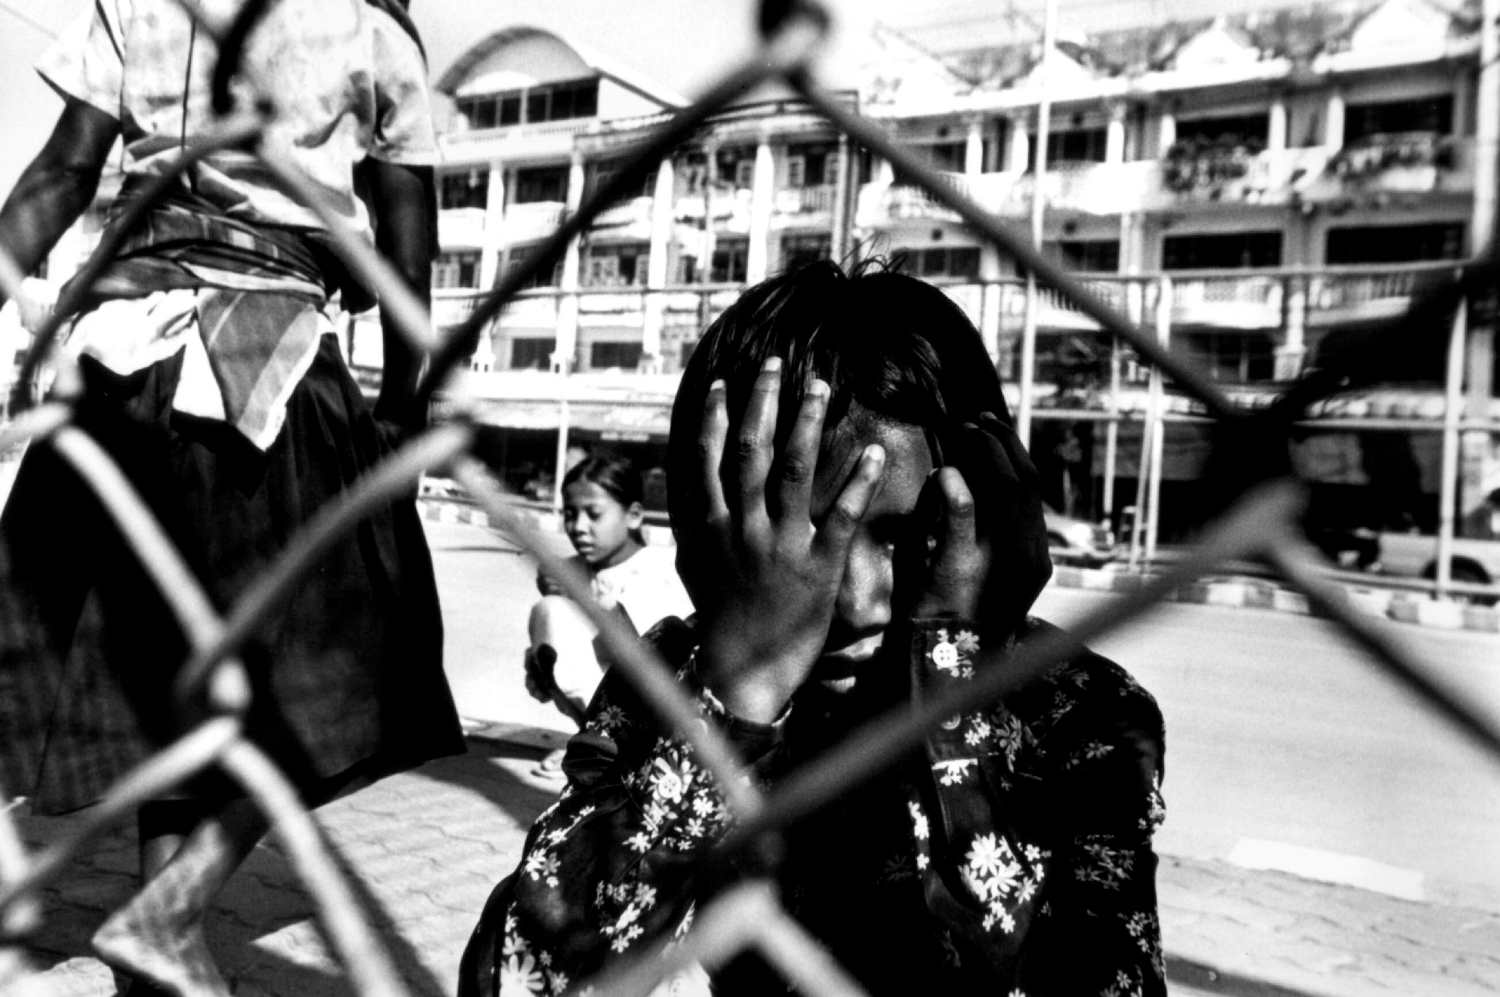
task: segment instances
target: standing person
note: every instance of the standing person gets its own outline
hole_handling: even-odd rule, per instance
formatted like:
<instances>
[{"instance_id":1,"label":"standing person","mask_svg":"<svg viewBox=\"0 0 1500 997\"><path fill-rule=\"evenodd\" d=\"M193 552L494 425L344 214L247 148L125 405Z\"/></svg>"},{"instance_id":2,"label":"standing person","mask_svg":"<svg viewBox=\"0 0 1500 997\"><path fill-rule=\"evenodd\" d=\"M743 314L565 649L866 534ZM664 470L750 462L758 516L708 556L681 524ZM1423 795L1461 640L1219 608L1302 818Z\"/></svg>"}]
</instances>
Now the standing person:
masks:
<instances>
[{"instance_id":1,"label":"standing person","mask_svg":"<svg viewBox=\"0 0 1500 997\"><path fill-rule=\"evenodd\" d=\"M639 634L666 617L689 615L692 605L678 577L670 550L648 546L644 534L643 486L640 474L628 459L612 456L592 456L572 466L563 480L563 524L577 555L571 560L589 576L593 596L607 609L619 611ZM528 622L530 645L526 653L527 689L536 699L550 701L581 726L588 705L609 663L595 642L597 628L548 576L539 572L538 584L544 596L532 607ZM559 772L562 754L559 750L542 762L541 773Z\"/></svg>"},{"instance_id":2,"label":"standing person","mask_svg":"<svg viewBox=\"0 0 1500 997\"><path fill-rule=\"evenodd\" d=\"M85 387L75 421L101 443L143 497L215 604L226 610L315 514L424 421L412 402L421 361L386 321L384 383L372 410L341 359L328 299L337 292L346 308L363 295L332 256L319 218L273 186L269 172L247 151L228 148L192 166L136 230L70 322L68 348L79 357ZM27 453L0 523L0 585L9 624L0 632L0 759L7 791L27 793L44 812L87 804L132 757L110 738L124 733L144 751L163 745L203 720L207 708L177 703L172 686L189 650L176 622L97 502L54 451L39 445ZM245 731L292 778L307 805L316 805L373 779L464 748L442 664L442 630L433 571L412 492L370 516L332 548L259 630L243 653L253 693ZM263 93L274 109L261 148L306 172L346 221L372 238L424 300L435 241L432 163L436 156L424 57L402 4L392 0L280 0L249 35L236 92L242 106ZM217 57L212 39L171 0L102 0L43 57L38 70L65 102L51 136L0 210L0 241L25 271L33 268L91 201L114 141L123 141L124 180L114 215L214 126L209 82ZM131 993L228 994L230 990L203 941L204 913L230 874L266 830L264 817L227 779L213 774L141 809L139 818L144 886L93 938L101 958L137 982ZM129 708L128 724L100 724L112 716L94 663L102 659ZM225 24L237 5L218 0L207 11ZM355 194L356 178L374 213Z\"/></svg>"},{"instance_id":3,"label":"standing person","mask_svg":"<svg viewBox=\"0 0 1500 997\"><path fill-rule=\"evenodd\" d=\"M843 270L825 261L753 286L706 331L685 372L673 411L667 471L680 571L698 612L694 621L658 628L656 647L696 698L702 717L736 748L750 776L767 790L874 715L970 679L979 667L1006 668L1006 657L980 657L1051 629L1026 614L1051 571L1036 473L1012 429L998 378L974 326L940 289L897 273ZM997 703L936 727L886 775L841 795L781 834L775 873L787 908L870 993L1078 995L1164 994L1151 837L1161 819L1162 719L1154 700L1117 665L1084 649ZM616 958L681 930L736 866L698 863L731 824L720 792L687 743L659 724L617 672L609 674L568 754L569 787L532 828L518 869L493 893L461 963L461 996L562 991ZM750 953L714 972L677 980L675 993L770 994L787 985Z\"/></svg>"}]
</instances>

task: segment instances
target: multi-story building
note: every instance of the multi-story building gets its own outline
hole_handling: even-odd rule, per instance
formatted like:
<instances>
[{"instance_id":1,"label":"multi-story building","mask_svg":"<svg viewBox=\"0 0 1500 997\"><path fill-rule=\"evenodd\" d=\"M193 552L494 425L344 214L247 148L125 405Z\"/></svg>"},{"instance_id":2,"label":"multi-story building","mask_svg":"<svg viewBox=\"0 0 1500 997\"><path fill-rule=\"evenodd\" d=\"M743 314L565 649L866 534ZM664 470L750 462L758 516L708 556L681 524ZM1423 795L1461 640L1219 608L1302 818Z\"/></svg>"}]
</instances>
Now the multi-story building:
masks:
<instances>
[{"instance_id":1,"label":"multi-story building","mask_svg":"<svg viewBox=\"0 0 1500 997\"><path fill-rule=\"evenodd\" d=\"M1480 75L1477 19L1421 0L1279 10L1068 39L1043 58L1035 40L932 55L890 29L876 29L867 70L849 100L984 208L1026 230L1035 196L1043 197L1042 249L1089 277L1090 287L1250 403L1334 353L1353 331L1405 309L1415 292L1474 251L1475 216L1495 201L1476 197L1477 157ZM977 323L1008 382L1018 381L1028 292L1015 267L910 178L850 143L798 102L769 100L725 110L658 168L636 197L614 205L494 323L473 360L498 422L512 426L521 462L547 473L556 436L559 391L570 396L569 424L575 440L606 439L649 457L660 448L674 376L702 328L747 284L807 258L902 257L909 271L944 284ZM557 37L520 28L487 38L443 75L438 88L453 100L444 138L443 245L434 317L450 324L584 194L681 100L599 64ZM1055 504L1079 515L1115 518L1136 500L1143 461L1162 483L1144 498L1168 536L1185 525L1208 440L1186 398L1151 401L1148 372L1080 313L1043 288L1032 307L1036 331L1030 440ZM1330 404L1300 457L1327 486L1319 494L1365 497L1353 520L1438 526L1442 396L1419 388L1382 390ZM1488 404L1495 383L1492 341L1484 330L1469 330L1468 413L1461 506L1475 511L1500 479ZM1383 445L1362 445L1371 417L1402 432L1406 465L1421 479L1410 501L1380 509ZM1433 389L1442 379L1447 326L1415 335L1402 372ZM1038 111L1044 87L1050 106L1044 162L1037 170ZM1163 445L1143 456L1152 421L1163 421Z\"/></svg>"}]
</instances>

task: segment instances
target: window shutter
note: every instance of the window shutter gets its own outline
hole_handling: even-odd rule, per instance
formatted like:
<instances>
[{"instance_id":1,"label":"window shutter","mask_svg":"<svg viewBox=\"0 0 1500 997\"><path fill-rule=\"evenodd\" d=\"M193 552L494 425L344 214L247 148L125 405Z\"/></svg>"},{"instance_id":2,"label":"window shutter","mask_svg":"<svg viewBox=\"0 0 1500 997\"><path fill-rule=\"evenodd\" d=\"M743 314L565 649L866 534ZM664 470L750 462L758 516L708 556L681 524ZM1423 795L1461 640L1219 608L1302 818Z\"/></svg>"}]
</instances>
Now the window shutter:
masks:
<instances>
[{"instance_id":1,"label":"window shutter","mask_svg":"<svg viewBox=\"0 0 1500 997\"><path fill-rule=\"evenodd\" d=\"M787 186L791 188L801 188L805 186L806 176L806 158L800 155L788 156L787 163Z\"/></svg>"},{"instance_id":2,"label":"window shutter","mask_svg":"<svg viewBox=\"0 0 1500 997\"><path fill-rule=\"evenodd\" d=\"M823 177L822 181L824 185L834 185L838 183L841 167L841 161L839 151L835 149L826 153L824 160Z\"/></svg>"},{"instance_id":3,"label":"window shutter","mask_svg":"<svg viewBox=\"0 0 1500 997\"><path fill-rule=\"evenodd\" d=\"M753 186L754 172L754 160L740 160L736 163L735 172L735 184L737 188L749 188Z\"/></svg>"},{"instance_id":4,"label":"window shutter","mask_svg":"<svg viewBox=\"0 0 1500 997\"><path fill-rule=\"evenodd\" d=\"M634 265L635 263L632 284L645 286L648 281L649 254L643 253L635 258Z\"/></svg>"}]
</instances>

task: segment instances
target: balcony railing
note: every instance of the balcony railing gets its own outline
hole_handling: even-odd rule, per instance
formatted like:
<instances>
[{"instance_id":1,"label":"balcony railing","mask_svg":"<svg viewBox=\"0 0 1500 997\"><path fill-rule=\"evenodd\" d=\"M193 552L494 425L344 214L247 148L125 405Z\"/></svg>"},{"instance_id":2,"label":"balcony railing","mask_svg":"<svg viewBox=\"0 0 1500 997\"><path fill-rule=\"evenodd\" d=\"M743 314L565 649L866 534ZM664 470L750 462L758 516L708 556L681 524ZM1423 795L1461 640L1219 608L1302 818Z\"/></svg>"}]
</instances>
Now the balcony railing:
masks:
<instances>
[{"instance_id":1,"label":"balcony railing","mask_svg":"<svg viewBox=\"0 0 1500 997\"><path fill-rule=\"evenodd\" d=\"M618 230L628 233L632 239L650 239L653 198L646 196L639 196L616 204L599 213L592 226L593 231L608 230Z\"/></svg>"},{"instance_id":2,"label":"balcony railing","mask_svg":"<svg viewBox=\"0 0 1500 997\"><path fill-rule=\"evenodd\" d=\"M819 185L810 187L782 189L776 192L775 201L775 212L782 214L804 214L831 213L836 195L836 187L832 185Z\"/></svg>"},{"instance_id":3,"label":"balcony railing","mask_svg":"<svg viewBox=\"0 0 1500 997\"><path fill-rule=\"evenodd\" d=\"M539 239L551 234L564 219L566 208L562 202L552 201L513 203L505 207L504 230L506 239L511 243Z\"/></svg>"},{"instance_id":4,"label":"balcony railing","mask_svg":"<svg viewBox=\"0 0 1500 997\"><path fill-rule=\"evenodd\" d=\"M1273 275L1230 276L1220 275L1188 276L1174 274L1172 281L1172 318L1175 323L1242 329L1273 328L1282 324L1283 278Z\"/></svg>"},{"instance_id":5,"label":"balcony railing","mask_svg":"<svg viewBox=\"0 0 1500 997\"><path fill-rule=\"evenodd\" d=\"M486 212L484 208L448 208L440 211L438 220L440 244L447 248L477 248L484 244Z\"/></svg>"}]
</instances>

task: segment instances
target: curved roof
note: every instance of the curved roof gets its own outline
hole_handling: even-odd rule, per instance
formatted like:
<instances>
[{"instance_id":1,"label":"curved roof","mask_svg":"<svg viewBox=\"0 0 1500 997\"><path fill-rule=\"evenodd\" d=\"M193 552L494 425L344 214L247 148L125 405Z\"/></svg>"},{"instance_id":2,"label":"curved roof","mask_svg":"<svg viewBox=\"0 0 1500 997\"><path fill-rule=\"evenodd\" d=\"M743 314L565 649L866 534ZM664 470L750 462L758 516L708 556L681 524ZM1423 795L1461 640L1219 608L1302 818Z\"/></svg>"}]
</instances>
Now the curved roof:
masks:
<instances>
[{"instance_id":1,"label":"curved roof","mask_svg":"<svg viewBox=\"0 0 1500 997\"><path fill-rule=\"evenodd\" d=\"M567 41L553 32L536 26L518 25L495 31L469 48L438 79L435 89L451 96L467 82L476 69L509 45L533 39L552 41L561 48L577 57L582 64L599 75L666 107L681 107L689 103L685 98L611 59Z\"/></svg>"}]
</instances>

